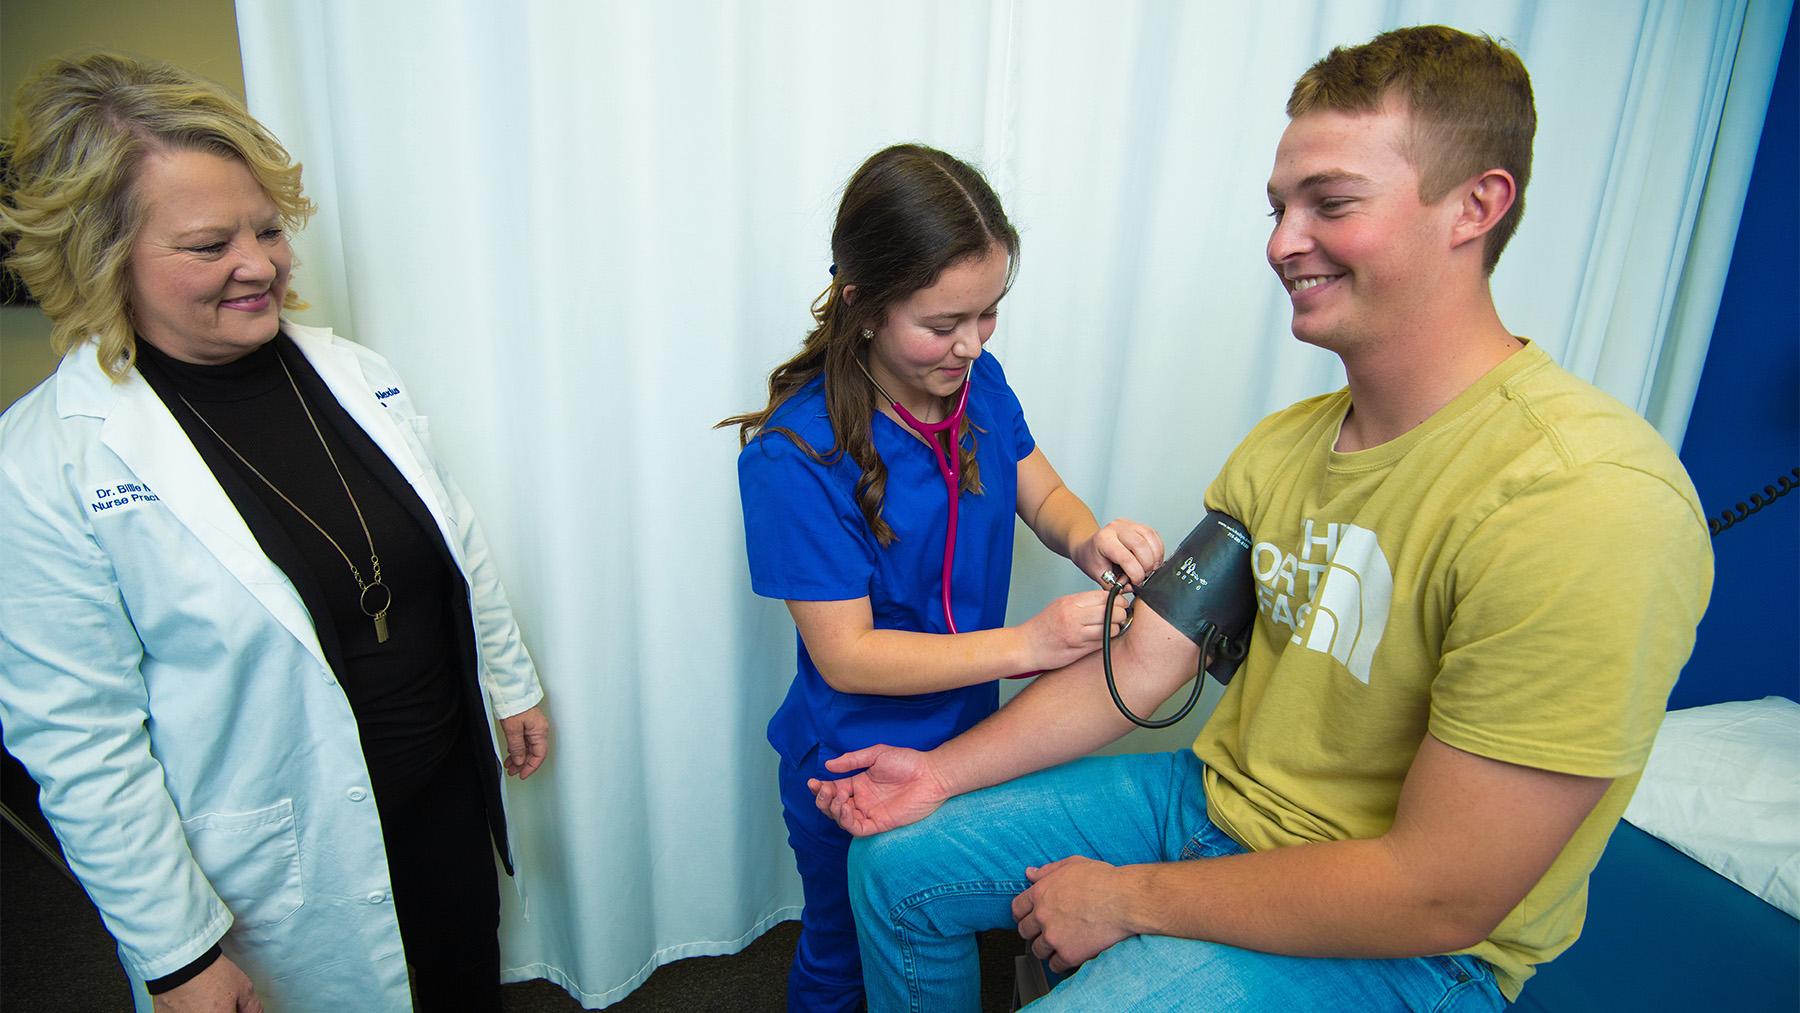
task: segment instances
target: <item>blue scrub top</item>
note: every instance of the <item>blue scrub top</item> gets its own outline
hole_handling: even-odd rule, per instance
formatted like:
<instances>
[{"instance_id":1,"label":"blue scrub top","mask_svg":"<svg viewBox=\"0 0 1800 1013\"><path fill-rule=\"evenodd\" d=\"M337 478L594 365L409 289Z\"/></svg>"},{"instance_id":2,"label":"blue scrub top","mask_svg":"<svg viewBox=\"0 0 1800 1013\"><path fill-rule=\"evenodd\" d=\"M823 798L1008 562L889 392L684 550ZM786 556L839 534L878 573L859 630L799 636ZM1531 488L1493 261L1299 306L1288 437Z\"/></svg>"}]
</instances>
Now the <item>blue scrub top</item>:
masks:
<instances>
[{"instance_id":1,"label":"blue scrub top","mask_svg":"<svg viewBox=\"0 0 1800 1013\"><path fill-rule=\"evenodd\" d=\"M775 427L791 429L822 455L837 445L826 414L822 375L804 386L775 412L764 429L740 452L738 467L752 585L758 595L786 600L831 601L869 597L874 628L945 634L940 585L947 517L946 491L932 450L901 425L879 412L872 421L872 439L888 471L882 515L898 538L884 549L869 529L855 497L861 468L845 454L829 465L813 460ZM966 632L1002 627L1005 620L1017 499L1017 466L1036 446L997 359L985 353L974 363L967 411L980 472L983 494L961 493L951 599L959 630ZM825 759L876 743L930 749L974 725L997 709L997 682L920 695L888 696L841 693L827 685L797 634L798 671L788 695L768 725L768 739L785 761L817 772Z\"/></svg>"}]
</instances>

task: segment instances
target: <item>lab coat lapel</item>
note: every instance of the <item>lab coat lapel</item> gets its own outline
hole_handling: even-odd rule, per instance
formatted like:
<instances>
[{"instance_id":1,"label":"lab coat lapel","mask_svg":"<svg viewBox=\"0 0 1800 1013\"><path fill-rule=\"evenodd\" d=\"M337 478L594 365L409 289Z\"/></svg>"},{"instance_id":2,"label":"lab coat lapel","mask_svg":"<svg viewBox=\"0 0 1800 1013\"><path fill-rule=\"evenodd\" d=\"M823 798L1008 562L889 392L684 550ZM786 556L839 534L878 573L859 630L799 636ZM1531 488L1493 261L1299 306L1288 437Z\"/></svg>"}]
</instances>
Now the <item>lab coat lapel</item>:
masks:
<instances>
[{"instance_id":1,"label":"lab coat lapel","mask_svg":"<svg viewBox=\"0 0 1800 1013\"><path fill-rule=\"evenodd\" d=\"M287 332L332 392L338 402L396 467L424 504L440 530L459 566L463 563L459 550L460 543L444 512L445 494L434 471L423 464L394 412L381 404L375 394L375 385L363 371L354 351L332 339L329 334L292 328Z\"/></svg>"},{"instance_id":2,"label":"lab coat lapel","mask_svg":"<svg viewBox=\"0 0 1800 1013\"><path fill-rule=\"evenodd\" d=\"M101 440L241 584L325 667L329 667L304 604L286 576L267 556L181 427L147 383L135 372L117 388L117 397L101 428ZM146 546L146 555L166 551L167 546Z\"/></svg>"}]
</instances>

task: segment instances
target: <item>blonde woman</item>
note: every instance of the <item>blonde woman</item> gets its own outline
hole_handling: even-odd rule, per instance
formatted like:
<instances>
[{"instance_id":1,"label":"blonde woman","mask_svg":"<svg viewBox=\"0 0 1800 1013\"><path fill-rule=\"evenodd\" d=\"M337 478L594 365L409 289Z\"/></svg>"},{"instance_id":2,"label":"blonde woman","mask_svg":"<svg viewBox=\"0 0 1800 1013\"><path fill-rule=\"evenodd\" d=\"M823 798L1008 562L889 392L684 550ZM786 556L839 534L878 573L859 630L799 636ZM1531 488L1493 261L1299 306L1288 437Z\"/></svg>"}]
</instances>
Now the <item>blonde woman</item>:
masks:
<instances>
[{"instance_id":1,"label":"blonde woman","mask_svg":"<svg viewBox=\"0 0 1800 1013\"><path fill-rule=\"evenodd\" d=\"M288 237L312 212L289 154L235 99L171 67L102 54L48 64L21 88L0 198L0 227L17 245L11 263L53 321L62 361L57 373L0 417L0 526L7 531L7 579L0 586L0 717L6 744L42 785L41 806L113 935L128 973L166 1010L410 1009L408 963L420 1009L498 1009L496 848L511 872L499 768L525 778L545 759L548 731L536 674L467 503L433 461L425 422L387 362L358 344L280 318L294 304Z\"/></svg>"}]
</instances>

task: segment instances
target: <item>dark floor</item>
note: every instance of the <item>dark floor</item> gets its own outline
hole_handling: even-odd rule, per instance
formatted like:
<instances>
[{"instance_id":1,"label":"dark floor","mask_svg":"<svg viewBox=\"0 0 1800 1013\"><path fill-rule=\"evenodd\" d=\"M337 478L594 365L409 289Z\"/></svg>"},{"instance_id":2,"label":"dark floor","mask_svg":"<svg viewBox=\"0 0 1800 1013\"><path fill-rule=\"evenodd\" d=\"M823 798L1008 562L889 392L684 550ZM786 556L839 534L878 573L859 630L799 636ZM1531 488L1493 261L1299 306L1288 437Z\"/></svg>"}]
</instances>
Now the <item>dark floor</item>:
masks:
<instances>
[{"instance_id":1,"label":"dark floor","mask_svg":"<svg viewBox=\"0 0 1800 1013\"><path fill-rule=\"evenodd\" d=\"M799 929L798 921L779 924L736 955L687 959L660 968L641 987L607 1010L622 1013L687 1013L694 1010L785 1011L785 979ZM983 1011L1006 1011L1010 1008L1013 957L1026 951L1018 935L1008 931L983 934L981 941ZM507 985L503 990L507 1013L547 1013L582 1009L564 990L544 980Z\"/></svg>"},{"instance_id":2,"label":"dark floor","mask_svg":"<svg viewBox=\"0 0 1800 1013\"><path fill-rule=\"evenodd\" d=\"M131 1010L130 995L111 940L85 895L9 827L0 827L0 1009L50 1012ZM625 1013L702 1010L773 1011L785 1010L785 978L799 929L796 921L779 924L736 955L687 959L660 968L638 989L608 1009ZM982 935L983 1010L1006 1011L1010 1004L1013 957L1025 951L1021 939L1005 931ZM503 997L507 1013L547 1013L582 1009L561 987L541 980L504 986ZM35 807L35 786L7 755L2 796L9 807L48 840L48 831Z\"/></svg>"}]
</instances>

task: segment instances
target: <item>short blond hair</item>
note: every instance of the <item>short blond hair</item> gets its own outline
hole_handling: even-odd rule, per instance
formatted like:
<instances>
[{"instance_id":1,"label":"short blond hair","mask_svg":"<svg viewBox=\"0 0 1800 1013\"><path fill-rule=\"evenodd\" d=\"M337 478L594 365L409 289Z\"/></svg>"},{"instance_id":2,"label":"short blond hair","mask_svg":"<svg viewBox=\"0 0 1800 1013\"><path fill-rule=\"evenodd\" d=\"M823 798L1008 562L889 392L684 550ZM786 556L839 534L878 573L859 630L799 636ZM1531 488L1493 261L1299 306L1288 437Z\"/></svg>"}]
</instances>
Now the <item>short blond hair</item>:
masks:
<instances>
[{"instance_id":1,"label":"short blond hair","mask_svg":"<svg viewBox=\"0 0 1800 1013\"><path fill-rule=\"evenodd\" d=\"M1458 183L1488 169L1502 168L1513 177L1516 187L1514 204L1487 235L1483 266L1490 275L1523 215L1525 193L1530 176L1536 115L1529 75L1516 53L1492 39L1437 25L1397 28L1358 46L1336 48L1306 71L1294 85L1286 109L1290 118L1321 111L1364 113L1377 111L1391 94L1399 97L1407 107L1413 123L1405 154L1420 174L1420 199L1430 204L1442 198Z\"/></svg>"},{"instance_id":2,"label":"short blond hair","mask_svg":"<svg viewBox=\"0 0 1800 1013\"><path fill-rule=\"evenodd\" d=\"M301 187L301 169L275 137L249 114L243 103L216 86L167 64L101 52L51 61L38 69L18 89L12 134L0 147L6 166L0 177L0 232L15 244L6 266L16 272L53 323L52 344L59 355L95 337L100 365L117 381L127 376L135 359L135 335L128 306L130 256L144 213L133 184L142 159L160 149L203 151L240 160L278 208L284 229L301 230L315 209ZM304 306L290 288L283 308Z\"/></svg>"}]
</instances>

